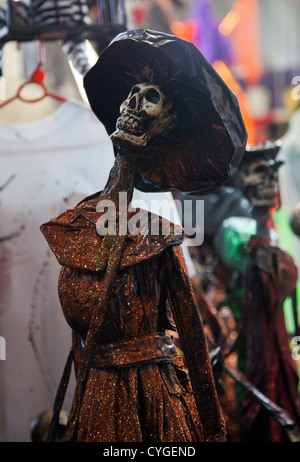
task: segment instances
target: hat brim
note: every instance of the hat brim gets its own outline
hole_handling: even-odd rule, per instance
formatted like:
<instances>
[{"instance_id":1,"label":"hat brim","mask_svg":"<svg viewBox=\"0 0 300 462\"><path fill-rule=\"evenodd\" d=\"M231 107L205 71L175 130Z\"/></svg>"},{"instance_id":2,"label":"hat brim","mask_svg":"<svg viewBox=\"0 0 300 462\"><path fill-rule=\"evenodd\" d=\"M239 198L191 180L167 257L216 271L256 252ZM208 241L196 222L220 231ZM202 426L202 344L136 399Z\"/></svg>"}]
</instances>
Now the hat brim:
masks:
<instances>
[{"instance_id":1,"label":"hat brim","mask_svg":"<svg viewBox=\"0 0 300 462\"><path fill-rule=\"evenodd\" d=\"M145 65L153 70L153 78L155 82L169 79L176 84L184 107L185 99L191 113L187 122L187 111L182 118L182 125L188 125L188 129L185 133L185 138L176 144L171 136L163 138L165 148L154 143L144 149L138 160L135 186L140 190L149 192L153 191L178 190L193 193L209 193L229 180L238 168L246 146L247 135L237 99L213 67L193 44L172 35L146 30L136 30L119 34L101 54L96 64L84 77L84 85L91 108L105 127L109 135L114 132L121 104L126 98L131 88L141 78Z\"/></svg>"},{"instance_id":2,"label":"hat brim","mask_svg":"<svg viewBox=\"0 0 300 462\"><path fill-rule=\"evenodd\" d=\"M267 140L267 141L253 145L247 145L241 162L240 167L243 168L248 165L259 159L262 159L267 161L274 160L279 152L282 144L281 140Z\"/></svg>"}]
</instances>

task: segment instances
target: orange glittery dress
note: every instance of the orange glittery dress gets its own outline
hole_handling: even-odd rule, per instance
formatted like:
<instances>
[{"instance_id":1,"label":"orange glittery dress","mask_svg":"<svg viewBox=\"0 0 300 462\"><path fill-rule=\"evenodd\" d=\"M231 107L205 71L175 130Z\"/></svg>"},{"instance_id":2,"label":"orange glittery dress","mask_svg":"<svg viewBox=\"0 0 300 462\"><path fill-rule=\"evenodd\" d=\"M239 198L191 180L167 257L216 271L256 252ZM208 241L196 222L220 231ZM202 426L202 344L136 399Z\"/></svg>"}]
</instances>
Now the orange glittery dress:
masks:
<instances>
[{"instance_id":1,"label":"orange glittery dress","mask_svg":"<svg viewBox=\"0 0 300 462\"><path fill-rule=\"evenodd\" d=\"M94 322L94 341L88 361L88 369L81 400L75 396L67 432L71 433L70 440L108 442L195 442L203 440L223 440L225 431L216 393L199 313L191 289L183 255L180 246L183 238L182 233L175 234L173 224L168 235L149 235L125 236L122 248L122 254L107 306L101 310L100 301L103 295L109 256L112 252L111 243L119 240L114 236L99 236L95 224L100 214L96 210L100 195L95 195L42 226L41 230L62 267L59 279L59 294L63 312L74 334L73 346L77 379L81 373L80 364L83 360L86 336ZM183 362L172 339L166 331L174 330L173 319L177 325L190 367L189 373L194 384L193 391L183 368ZM163 218L154 216L161 222Z\"/></svg>"},{"instance_id":2,"label":"orange glittery dress","mask_svg":"<svg viewBox=\"0 0 300 462\"><path fill-rule=\"evenodd\" d=\"M75 360L76 387L66 433L66 441L133 442L173 442L224 441L226 432L217 394L201 319L180 247L184 236L171 224L169 233L152 233L153 220L163 227L163 218L149 214L138 233L121 233L121 222L132 220L132 210L124 212L117 205L120 193L129 192L127 204L131 202L134 188L147 192L179 190L183 192L206 193L214 190L230 178L237 169L245 148L247 136L237 99L214 69L194 45L171 35L144 29L119 34L101 54L97 62L84 77L84 85L91 108L106 129L113 143L116 160L104 189L40 228L62 267L59 282L59 294L65 316L74 333L73 355ZM102 218L98 205L101 199L108 200L116 207L116 232L100 233L97 227ZM172 328L171 317L175 322L189 375L188 379L173 340L167 333ZM53 423L57 417L64 390L66 373L62 379L55 402Z\"/></svg>"}]
</instances>

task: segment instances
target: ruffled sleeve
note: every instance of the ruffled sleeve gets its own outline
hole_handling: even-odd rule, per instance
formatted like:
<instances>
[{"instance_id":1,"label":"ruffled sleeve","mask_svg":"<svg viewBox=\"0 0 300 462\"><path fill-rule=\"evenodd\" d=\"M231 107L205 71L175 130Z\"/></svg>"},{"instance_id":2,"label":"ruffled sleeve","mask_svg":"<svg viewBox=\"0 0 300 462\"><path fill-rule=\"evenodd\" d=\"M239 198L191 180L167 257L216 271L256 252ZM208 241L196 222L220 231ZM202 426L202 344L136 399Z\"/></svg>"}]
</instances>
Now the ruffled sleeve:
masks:
<instances>
[{"instance_id":1,"label":"ruffled sleeve","mask_svg":"<svg viewBox=\"0 0 300 462\"><path fill-rule=\"evenodd\" d=\"M189 278L182 251L180 247L171 247L168 251L168 260L166 268L166 277L169 294L168 298L170 302L185 359L188 369L196 404L201 422L204 441L225 441L226 437L226 431L225 422L222 415L215 386L210 360L201 318Z\"/></svg>"}]
</instances>

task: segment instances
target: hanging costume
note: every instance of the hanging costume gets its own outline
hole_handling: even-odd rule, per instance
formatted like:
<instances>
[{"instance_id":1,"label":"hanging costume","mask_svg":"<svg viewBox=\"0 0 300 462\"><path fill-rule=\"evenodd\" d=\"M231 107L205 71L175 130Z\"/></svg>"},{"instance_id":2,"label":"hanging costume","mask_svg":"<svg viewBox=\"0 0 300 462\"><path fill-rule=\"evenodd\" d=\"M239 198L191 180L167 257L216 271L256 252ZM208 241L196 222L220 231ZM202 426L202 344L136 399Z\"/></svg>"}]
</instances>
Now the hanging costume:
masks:
<instances>
[{"instance_id":1,"label":"hanging costume","mask_svg":"<svg viewBox=\"0 0 300 462\"><path fill-rule=\"evenodd\" d=\"M178 189L187 192L207 192L223 184L236 170L245 147L246 134L236 99L211 66L193 45L170 35L149 31L131 31L119 35L101 55L97 63L85 77L85 87L92 109L104 125L114 143L116 159L105 188L40 228L62 267L59 282L59 293L64 314L74 333L73 347L77 384L66 436L66 441L146 441L159 442L198 441L224 441L225 431L213 378L201 320L180 248L183 237L182 232L171 223L169 233L152 234L154 221L163 229L164 220L149 213L138 234L121 234L121 222L130 223L135 212L118 209L117 200L120 192L128 193L130 203L134 186L143 191L162 191ZM116 207L117 232L104 235L97 233L97 225L103 216L98 207L102 200L110 200ZM183 369L181 359L167 330L174 329L172 319L176 324L189 372L190 384ZM164 100L164 92L173 91L171 100L178 119L174 128L172 113L166 111L170 104ZM165 111L168 123L161 129L166 120L158 118ZM140 147L148 135L147 143ZM143 105L143 115L138 107ZM124 108L119 115L120 104Z\"/></svg>"}]
</instances>

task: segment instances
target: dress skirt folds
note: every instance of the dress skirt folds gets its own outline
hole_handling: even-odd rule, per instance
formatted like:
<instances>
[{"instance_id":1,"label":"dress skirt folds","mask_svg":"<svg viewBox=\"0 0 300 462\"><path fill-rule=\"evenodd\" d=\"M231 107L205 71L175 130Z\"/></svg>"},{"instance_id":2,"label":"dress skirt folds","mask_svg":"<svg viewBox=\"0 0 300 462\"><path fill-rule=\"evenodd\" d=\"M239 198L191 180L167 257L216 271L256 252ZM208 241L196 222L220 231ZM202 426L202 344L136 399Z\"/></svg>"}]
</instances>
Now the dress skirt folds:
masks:
<instances>
[{"instance_id":1,"label":"dress skirt folds","mask_svg":"<svg viewBox=\"0 0 300 462\"><path fill-rule=\"evenodd\" d=\"M161 272L159 259L139 263L140 268L132 267L120 273L103 325L99 326L98 341L91 360L91 369L87 382L80 413L77 441L131 441L200 441L200 424L191 390L181 366L182 362L170 337L163 330L163 326L168 327L168 321L162 305L159 276ZM85 338L88 324L91 318L91 298L97 300L97 292L101 292L101 276L88 272L63 268L59 284L59 293L64 312L70 324L81 338ZM149 278L141 293L137 275L138 271ZM84 342L78 338L74 349L78 360Z\"/></svg>"},{"instance_id":2,"label":"dress skirt folds","mask_svg":"<svg viewBox=\"0 0 300 462\"><path fill-rule=\"evenodd\" d=\"M80 415L79 426L77 441L93 441L110 442L114 441L131 442L141 442L200 441L200 435L199 420L191 392L183 386L177 378L173 367L169 364L154 364L150 364L130 367L110 368L99 370L92 368L87 384Z\"/></svg>"}]
</instances>

